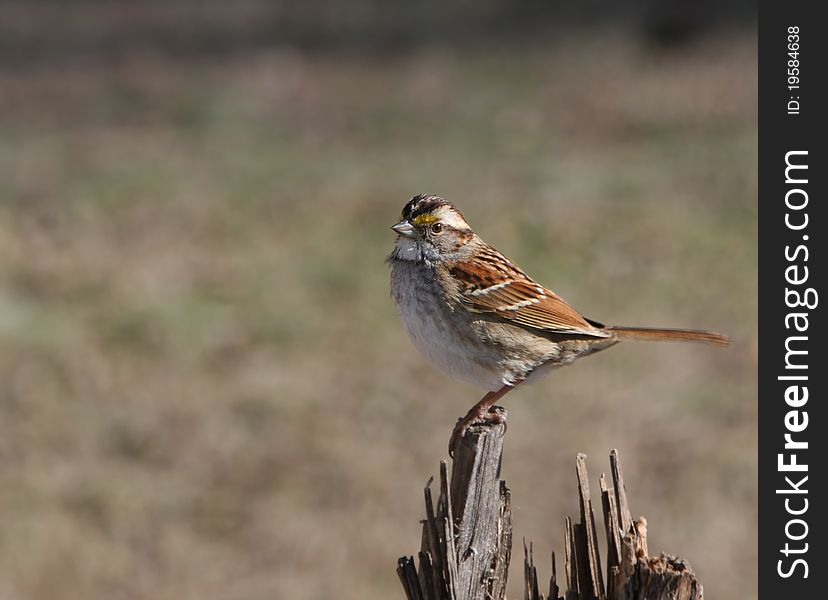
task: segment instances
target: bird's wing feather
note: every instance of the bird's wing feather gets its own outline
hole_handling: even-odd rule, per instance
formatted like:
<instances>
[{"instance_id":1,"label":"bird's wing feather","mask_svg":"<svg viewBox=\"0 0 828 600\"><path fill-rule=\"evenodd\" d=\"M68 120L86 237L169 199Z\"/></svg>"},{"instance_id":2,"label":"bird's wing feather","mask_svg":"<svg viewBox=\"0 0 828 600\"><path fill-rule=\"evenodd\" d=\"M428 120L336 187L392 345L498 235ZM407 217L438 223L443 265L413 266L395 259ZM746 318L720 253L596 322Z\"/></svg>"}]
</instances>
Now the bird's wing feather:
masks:
<instances>
[{"instance_id":1,"label":"bird's wing feather","mask_svg":"<svg viewBox=\"0 0 828 600\"><path fill-rule=\"evenodd\" d=\"M477 262L459 261L450 268L452 274L460 284L460 298L467 309L474 312L494 314L505 320L545 332L605 338L612 335L601 328L595 327L558 295L537 283L493 249L489 248L486 252L479 254Z\"/></svg>"}]
</instances>

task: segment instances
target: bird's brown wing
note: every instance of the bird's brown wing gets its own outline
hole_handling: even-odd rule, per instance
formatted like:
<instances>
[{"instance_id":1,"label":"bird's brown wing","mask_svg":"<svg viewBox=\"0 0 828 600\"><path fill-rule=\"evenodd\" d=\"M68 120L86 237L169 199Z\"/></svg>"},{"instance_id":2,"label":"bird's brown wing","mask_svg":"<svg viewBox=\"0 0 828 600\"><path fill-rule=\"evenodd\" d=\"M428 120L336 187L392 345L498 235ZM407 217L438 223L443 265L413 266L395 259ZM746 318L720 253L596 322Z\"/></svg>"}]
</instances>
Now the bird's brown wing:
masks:
<instances>
[{"instance_id":1,"label":"bird's brown wing","mask_svg":"<svg viewBox=\"0 0 828 600\"><path fill-rule=\"evenodd\" d=\"M610 333L588 321L559 296L537 283L493 249L487 249L487 252L479 254L475 262L460 261L450 266L450 272L460 284L460 299L467 309L474 312L494 314L505 320L544 332L561 334L580 335L598 338L611 337Z\"/></svg>"}]
</instances>

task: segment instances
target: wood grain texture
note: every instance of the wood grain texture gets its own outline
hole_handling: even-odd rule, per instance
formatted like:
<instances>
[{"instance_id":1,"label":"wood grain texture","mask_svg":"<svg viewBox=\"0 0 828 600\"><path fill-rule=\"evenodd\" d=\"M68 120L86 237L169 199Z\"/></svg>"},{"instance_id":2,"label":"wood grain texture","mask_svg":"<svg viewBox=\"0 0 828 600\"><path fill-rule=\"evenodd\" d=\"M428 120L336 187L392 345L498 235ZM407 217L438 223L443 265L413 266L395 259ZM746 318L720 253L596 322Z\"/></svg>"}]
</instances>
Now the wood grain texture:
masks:
<instances>
[{"instance_id":1,"label":"wood grain texture","mask_svg":"<svg viewBox=\"0 0 828 600\"><path fill-rule=\"evenodd\" d=\"M421 547L415 565L414 556L401 557L398 562L397 570L407 600L502 600L505 596L513 540L510 491L500 477L505 423L473 426L458 443L450 479L446 461L440 463L439 496L435 506L432 493L433 477L423 490L426 516L422 523ZM548 596L541 592L532 544L524 541L524 599L530 600L703 600L703 588L686 561L669 555L649 556L647 540L647 521L642 516L634 520L631 516L618 452L614 449L610 455L611 481L604 473L598 478L606 542L606 581L603 575L601 552L589 485L585 454L578 454L576 461L579 521L566 517L564 532L565 559L564 564L565 586L562 593L553 552Z\"/></svg>"},{"instance_id":2,"label":"wood grain texture","mask_svg":"<svg viewBox=\"0 0 828 600\"><path fill-rule=\"evenodd\" d=\"M504 598L511 555L512 537L510 493L504 482L499 479L505 424L485 424L471 427L457 444L450 480L445 461L440 465L440 493L436 508L433 502L430 479L424 491L426 511L419 557L419 573L412 576L413 557L401 558L397 568L407 598L429 600L479 600Z\"/></svg>"}]
</instances>

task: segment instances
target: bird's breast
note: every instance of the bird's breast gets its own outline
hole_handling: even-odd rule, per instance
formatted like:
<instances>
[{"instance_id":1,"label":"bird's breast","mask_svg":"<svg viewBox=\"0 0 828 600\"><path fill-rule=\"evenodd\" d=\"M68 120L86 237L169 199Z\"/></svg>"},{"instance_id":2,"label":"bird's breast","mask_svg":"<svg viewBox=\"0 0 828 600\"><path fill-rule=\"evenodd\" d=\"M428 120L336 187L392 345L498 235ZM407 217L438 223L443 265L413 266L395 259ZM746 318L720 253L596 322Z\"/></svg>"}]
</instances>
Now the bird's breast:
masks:
<instances>
[{"instance_id":1,"label":"bird's breast","mask_svg":"<svg viewBox=\"0 0 828 600\"><path fill-rule=\"evenodd\" d=\"M477 386L492 390L499 389L504 383L504 377L508 377L498 363L497 357L487 350L486 346L475 334L466 321L468 317L446 299L434 280L435 274L428 265L398 261L392 263L391 288L398 312L413 343L418 350L432 365L452 376Z\"/></svg>"}]
</instances>

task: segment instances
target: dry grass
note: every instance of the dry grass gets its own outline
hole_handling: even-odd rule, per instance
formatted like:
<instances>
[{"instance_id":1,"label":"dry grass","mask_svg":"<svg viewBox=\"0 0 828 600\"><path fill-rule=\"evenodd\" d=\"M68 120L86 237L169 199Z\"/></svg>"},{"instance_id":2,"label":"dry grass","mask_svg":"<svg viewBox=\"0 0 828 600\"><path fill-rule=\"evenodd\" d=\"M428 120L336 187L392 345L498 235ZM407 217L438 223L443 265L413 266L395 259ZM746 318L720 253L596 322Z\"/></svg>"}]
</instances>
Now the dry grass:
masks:
<instances>
[{"instance_id":1,"label":"dry grass","mask_svg":"<svg viewBox=\"0 0 828 600\"><path fill-rule=\"evenodd\" d=\"M206 64L145 58L67 71L0 72L0 519L0 598L399 598L394 560L418 547L422 486L443 456L451 424L481 393L433 371L415 352L395 318L383 260L394 240L389 228L406 199L418 192L442 193L458 203L479 233L591 317L611 323L716 328L733 335L731 349L625 344L509 396L510 426L503 469L514 495L516 535L534 539L540 555L560 549L563 516L575 513L574 455L589 452L595 477L613 446L622 452L633 510L649 517L652 549L683 555L693 564L711 598L752 598L756 592L756 115L755 38L733 33L658 57L620 37L556 40L546 46L432 51L374 59L269 52ZM513 569L512 595L519 595L519 573Z\"/></svg>"}]
</instances>

